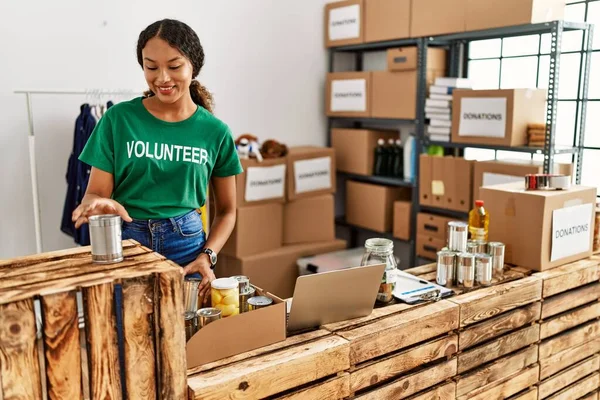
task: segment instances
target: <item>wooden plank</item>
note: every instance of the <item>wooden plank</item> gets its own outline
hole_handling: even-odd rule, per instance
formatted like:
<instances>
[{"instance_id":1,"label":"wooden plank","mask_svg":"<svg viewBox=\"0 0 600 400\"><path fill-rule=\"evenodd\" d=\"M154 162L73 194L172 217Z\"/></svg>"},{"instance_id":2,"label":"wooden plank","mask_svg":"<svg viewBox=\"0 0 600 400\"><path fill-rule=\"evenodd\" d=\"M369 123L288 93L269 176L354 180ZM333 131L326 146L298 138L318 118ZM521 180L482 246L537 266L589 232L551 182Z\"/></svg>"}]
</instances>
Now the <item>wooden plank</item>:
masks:
<instances>
[{"instance_id":1,"label":"wooden plank","mask_svg":"<svg viewBox=\"0 0 600 400\"><path fill-rule=\"evenodd\" d=\"M543 279L543 297L547 298L574 288L582 286L599 280L600 268L600 261L597 259L585 259L546 271L534 274L533 276Z\"/></svg>"},{"instance_id":2,"label":"wooden plank","mask_svg":"<svg viewBox=\"0 0 600 400\"><path fill-rule=\"evenodd\" d=\"M345 339L335 336L329 336L308 344L293 347L270 354L191 376L188 380L190 399L253 398L261 398L273 395L349 369L349 343Z\"/></svg>"},{"instance_id":3,"label":"wooden plank","mask_svg":"<svg viewBox=\"0 0 600 400\"><path fill-rule=\"evenodd\" d=\"M596 392L588 394L578 400L599 400L599 392Z\"/></svg>"},{"instance_id":4,"label":"wooden plank","mask_svg":"<svg viewBox=\"0 0 600 400\"><path fill-rule=\"evenodd\" d=\"M452 335L445 338L428 343L422 345L382 360L368 364L351 373L350 378L350 390L354 392L387 380L403 373L434 361L445 357L449 358L456 353L458 346L458 339L456 335Z\"/></svg>"},{"instance_id":5,"label":"wooden plank","mask_svg":"<svg viewBox=\"0 0 600 400\"><path fill-rule=\"evenodd\" d=\"M541 339L545 339L594 319L600 317L600 302L594 302L596 303L581 307L573 311L563 314L541 323Z\"/></svg>"},{"instance_id":6,"label":"wooden plank","mask_svg":"<svg viewBox=\"0 0 600 400\"><path fill-rule=\"evenodd\" d=\"M543 341L540 345L540 360L545 359L573 347L575 347L599 337L600 337L600 321L592 321L577 327L569 331Z\"/></svg>"},{"instance_id":7,"label":"wooden plank","mask_svg":"<svg viewBox=\"0 0 600 400\"><path fill-rule=\"evenodd\" d=\"M518 394L514 396L509 398L509 400L538 400L538 389L537 387L533 387L533 388Z\"/></svg>"},{"instance_id":8,"label":"wooden plank","mask_svg":"<svg viewBox=\"0 0 600 400\"><path fill-rule=\"evenodd\" d=\"M0 364L1 390L5 400L22 399L42 399L42 394L38 353L36 339L36 326L33 299L0 305Z\"/></svg>"},{"instance_id":9,"label":"wooden plank","mask_svg":"<svg viewBox=\"0 0 600 400\"><path fill-rule=\"evenodd\" d=\"M179 270L172 270L158 274L158 282L159 300L155 314L160 322L160 331L158 335L157 352L160 358L158 375L159 381L160 398L167 399L184 399L187 393L186 374L186 350L185 329L183 316L184 312L183 295L183 276Z\"/></svg>"},{"instance_id":10,"label":"wooden plank","mask_svg":"<svg viewBox=\"0 0 600 400\"><path fill-rule=\"evenodd\" d=\"M540 360L541 372L541 380L545 379L570 366L596 353L600 352L600 338L599 338L592 341L573 348L568 349L551 357L544 360Z\"/></svg>"},{"instance_id":11,"label":"wooden plank","mask_svg":"<svg viewBox=\"0 0 600 400\"><path fill-rule=\"evenodd\" d=\"M459 376L457 382L457 387L456 396L464 396L480 388L500 381L507 376L517 373L522 370L538 361L538 346L534 345L517 353L500 359L485 367L463 376Z\"/></svg>"},{"instance_id":12,"label":"wooden plank","mask_svg":"<svg viewBox=\"0 0 600 400\"><path fill-rule=\"evenodd\" d=\"M417 267L411 268L403 271L409 273L415 276L418 276L431 273L437 271L437 264L435 263L430 263L432 264L428 264Z\"/></svg>"},{"instance_id":13,"label":"wooden plank","mask_svg":"<svg viewBox=\"0 0 600 400\"><path fill-rule=\"evenodd\" d=\"M576 382L583 378L600 369L600 356L596 355L579 363L563 372L543 381L539 386L539 398L544 399L570 385L571 383Z\"/></svg>"},{"instance_id":14,"label":"wooden plank","mask_svg":"<svg viewBox=\"0 0 600 400\"><path fill-rule=\"evenodd\" d=\"M540 319L541 311L541 302L535 302L519 309L507 312L499 316L474 325L459 333L459 348L461 351L483 342L515 330Z\"/></svg>"},{"instance_id":15,"label":"wooden plank","mask_svg":"<svg viewBox=\"0 0 600 400\"><path fill-rule=\"evenodd\" d=\"M407 398L407 400L454 400L455 396L456 384L453 382L448 382L437 387Z\"/></svg>"},{"instance_id":16,"label":"wooden plank","mask_svg":"<svg viewBox=\"0 0 600 400\"><path fill-rule=\"evenodd\" d=\"M154 314L154 276L148 276L139 278L123 281L123 325L125 341L125 376L128 398L137 399L156 399L156 384L155 345L154 328L152 321Z\"/></svg>"},{"instance_id":17,"label":"wooden plank","mask_svg":"<svg viewBox=\"0 0 600 400\"><path fill-rule=\"evenodd\" d=\"M559 295L544 299L542 306L542 312L541 319L547 319L553 316L591 302L600 298L600 283L594 283L584 287L566 292Z\"/></svg>"},{"instance_id":18,"label":"wooden plank","mask_svg":"<svg viewBox=\"0 0 600 400\"><path fill-rule=\"evenodd\" d=\"M364 394L356 397L357 400L403 399L446 380L455 375L457 366L456 359L452 359L429 368L424 369L420 371L400 378L388 384Z\"/></svg>"},{"instance_id":19,"label":"wooden plank","mask_svg":"<svg viewBox=\"0 0 600 400\"><path fill-rule=\"evenodd\" d=\"M568 400L579 399L584 396L592 392L600 387L600 374L596 373L584 379L573 384L567 388L555 395L549 398L551 400Z\"/></svg>"},{"instance_id":20,"label":"wooden plank","mask_svg":"<svg viewBox=\"0 0 600 400\"><path fill-rule=\"evenodd\" d=\"M0 260L0 279L3 276L1 272L6 268L18 268L49 261L54 261L62 259L70 259L89 256L91 252L91 246L82 246L80 247L72 248L49 252L41 253L37 253L32 255L16 258L4 260ZM134 247L141 247L140 243L134 240L124 240L122 245L124 250ZM152 250L147 249L147 253Z\"/></svg>"},{"instance_id":21,"label":"wooden plank","mask_svg":"<svg viewBox=\"0 0 600 400\"><path fill-rule=\"evenodd\" d=\"M437 272L433 272L431 273L425 274L420 276L420 278L425 280L428 281L435 281L437 277Z\"/></svg>"},{"instance_id":22,"label":"wooden plank","mask_svg":"<svg viewBox=\"0 0 600 400\"><path fill-rule=\"evenodd\" d=\"M353 365L393 352L446 333L457 328L458 318L458 306L446 301L440 301L420 308L386 318L369 325L337 334L351 341L351 361Z\"/></svg>"},{"instance_id":23,"label":"wooden plank","mask_svg":"<svg viewBox=\"0 0 600 400\"><path fill-rule=\"evenodd\" d=\"M458 355L458 372L462 373L513 352L536 342L539 340L539 325L536 325L524 328L502 337L492 342L474 348Z\"/></svg>"},{"instance_id":24,"label":"wooden plank","mask_svg":"<svg viewBox=\"0 0 600 400\"><path fill-rule=\"evenodd\" d=\"M116 323L113 311L114 305L114 289L111 283L82 288L85 310L85 323L90 374L91 399L122 399L122 389L120 375L119 355L117 343Z\"/></svg>"},{"instance_id":25,"label":"wooden plank","mask_svg":"<svg viewBox=\"0 0 600 400\"><path fill-rule=\"evenodd\" d=\"M330 379L323 383L318 384L282 397L277 397L277 399L286 400L319 399L320 400L334 400L346 398L351 395L349 387L350 378L348 373L345 373L337 377Z\"/></svg>"},{"instance_id":26,"label":"wooden plank","mask_svg":"<svg viewBox=\"0 0 600 400\"><path fill-rule=\"evenodd\" d=\"M537 383L539 379L539 365L535 364L504 379L499 383L495 383L488 385L468 394L457 398L457 400L488 400L505 399L524 390Z\"/></svg>"},{"instance_id":27,"label":"wooden plank","mask_svg":"<svg viewBox=\"0 0 600 400\"><path fill-rule=\"evenodd\" d=\"M81 353L76 293L72 291L43 297L41 301L43 318L43 335L48 397L54 400L64 399L70 400L83 398L81 370Z\"/></svg>"},{"instance_id":28,"label":"wooden plank","mask_svg":"<svg viewBox=\"0 0 600 400\"><path fill-rule=\"evenodd\" d=\"M421 307L425 306L427 304L417 304L411 305L404 303L398 303L383 307L375 308L370 315L363 317L331 324L321 326L321 328L332 332L337 332L345 330L354 329L387 317Z\"/></svg>"},{"instance_id":29,"label":"wooden plank","mask_svg":"<svg viewBox=\"0 0 600 400\"><path fill-rule=\"evenodd\" d=\"M453 298L448 300L460 306L460 327L464 327L496 316L510 310L541 300L542 286L542 281L536 278L530 277L524 279L482 289Z\"/></svg>"}]
</instances>

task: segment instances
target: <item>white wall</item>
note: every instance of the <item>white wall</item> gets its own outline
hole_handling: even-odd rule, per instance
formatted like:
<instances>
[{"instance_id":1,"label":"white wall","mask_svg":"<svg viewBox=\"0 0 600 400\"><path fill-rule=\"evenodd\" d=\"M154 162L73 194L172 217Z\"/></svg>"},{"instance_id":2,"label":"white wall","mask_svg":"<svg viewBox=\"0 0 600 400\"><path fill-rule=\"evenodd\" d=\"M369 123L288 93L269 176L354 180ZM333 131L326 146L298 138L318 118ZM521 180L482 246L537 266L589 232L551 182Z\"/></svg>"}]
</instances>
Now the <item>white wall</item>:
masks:
<instances>
[{"instance_id":1,"label":"white wall","mask_svg":"<svg viewBox=\"0 0 600 400\"><path fill-rule=\"evenodd\" d=\"M216 114L230 125L235 135L250 132L263 139L274 138L290 144L326 144L326 123L323 110L322 88L327 65L326 52L323 47L323 0L286 1L270 0L239 0L219 1L197 0L125 0L84 1L78 0L5 0L0 3L0 60L0 211L0 259L35 253L35 240L27 138L28 129L24 96L11 93L16 89L82 89L91 88L144 90L143 74L136 60L135 47L139 32L153 21L167 17L181 19L197 31L206 52L206 64L199 78L215 95L217 105ZM66 187L65 176L68 157L71 148L74 122L84 97L38 97L33 101L43 233L44 251L74 247L74 241L59 230Z\"/></svg>"}]
</instances>

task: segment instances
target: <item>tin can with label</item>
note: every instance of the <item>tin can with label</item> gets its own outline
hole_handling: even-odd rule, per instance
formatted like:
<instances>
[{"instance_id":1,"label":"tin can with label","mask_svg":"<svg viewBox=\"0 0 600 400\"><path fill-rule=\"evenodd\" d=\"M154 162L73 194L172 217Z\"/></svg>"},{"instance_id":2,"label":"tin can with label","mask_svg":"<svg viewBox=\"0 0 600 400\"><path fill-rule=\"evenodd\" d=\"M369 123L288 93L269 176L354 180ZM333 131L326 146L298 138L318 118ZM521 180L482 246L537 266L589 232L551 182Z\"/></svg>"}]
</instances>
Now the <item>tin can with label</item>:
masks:
<instances>
[{"instance_id":1,"label":"tin can with label","mask_svg":"<svg viewBox=\"0 0 600 400\"><path fill-rule=\"evenodd\" d=\"M448 223L448 246L451 251L463 252L467 252L468 230L468 224L458 221L452 221Z\"/></svg>"},{"instance_id":2,"label":"tin can with label","mask_svg":"<svg viewBox=\"0 0 600 400\"><path fill-rule=\"evenodd\" d=\"M439 285L446 286L451 286L454 284L455 274L454 272L455 268L455 253L448 251L441 251L437 253L437 270L436 281Z\"/></svg>"},{"instance_id":3,"label":"tin can with label","mask_svg":"<svg viewBox=\"0 0 600 400\"><path fill-rule=\"evenodd\" d=\"M247 302L249 311L253 311L259 309L267 307L273 304L273 300L271 298L264 296L255 296L250 298L249 298Z\"/></svg>"},{"instance_id":4,"label":"tin can with label","mask_svg":"<svg viewBox=\"0 0 600 400\"><path fill-rule=\"evenodd\" d=\"M185 322L185 329L186 341L189 341L191 338L196 332L196 313L192 312L185 312L184 316Z\"/></svg>"},{"instance_id":5,"label":"tin can with label","mask_svg":"<svg viewBox=\"0 0 600 400\"><path fill-rule=\"evenodd\" d=\"M496 276L502 276L504 268L505 249L505 245L500 242L489 242L488 245L489 253L492 258L492 264L493 274Z\"/></svg>"},{"instance_id":6,"label":"tin can with label","mask_svg":"<svg viewBox=\"0 0 600 400\"><path fill-rule=\"evenodd\" d=\"M240 313L244 313L250 311L248 307L248 300L253 297L254 297L256 292L255 288L251 287L250 287L248 291L244 293L240 293L240 302L239 300L240 308Z\"/></svg>"},{"instance_id":7,"label":"tin can with label","mask_svg":"<svg viewBox=\"0 0 600 400\"><path fill-rule=\"evenodd\" d=\"M492 257L487 254L476 254L475 258L476 266L476 283L483 286L487 286L491 285L492 281L493 274L492 261Z\"/></svg>"},{"instance_id":8,"label":"tin can with label","mask_svg":"<svg viewBox=\"0 0 600 400\"><path fill-rule=\"evenodd\" d=\"M473 287L475 278L475 255L468 253L460 253L457 257L457 266L458 284L463 286L467 288Z\"/></svg>"},{"instance_id":9,"label":"tin can with label","mask_svg":"<svg viewBox=\"0 0 600 400\"><path fill-rule=\"evenodd\" d=\"M220 309L210 307L212 308L203 308L198 310L196 314L197 318L197 324L198 330L202 328L210 323L221 319L222 314Z\"/></svg>"}]
</instances>

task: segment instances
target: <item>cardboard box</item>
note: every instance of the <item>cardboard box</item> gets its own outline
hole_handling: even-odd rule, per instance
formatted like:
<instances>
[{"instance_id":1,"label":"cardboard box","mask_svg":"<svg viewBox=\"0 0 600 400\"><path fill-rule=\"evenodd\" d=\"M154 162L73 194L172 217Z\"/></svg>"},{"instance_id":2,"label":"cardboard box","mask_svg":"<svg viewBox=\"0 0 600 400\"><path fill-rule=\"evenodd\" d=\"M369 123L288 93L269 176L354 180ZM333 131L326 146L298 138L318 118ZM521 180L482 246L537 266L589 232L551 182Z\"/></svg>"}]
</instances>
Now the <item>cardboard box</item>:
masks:
<instances>
[{"instance_id":1,"label":"cardboard box","mask_svg":"<svg viewBox=\"0 0 600 400\"><path fill-rule=\"evenodd\" d=\"M430 260L435 261L437 258L437 252L441 250L447 244L444 240L421 234L417 234L416 243L416 252L417 256Z\"/></svg>"},{"instance_id":2,"label":"cardboard box","mask_svg":"<svg viewBox=\"0 0 600 400\"><path fill-rule=\"evenodd\" d=\"M472 205L473 185L473 161L469 161L462 158L449 156L443 157L420 154L419 185L419 190L420 204L430 206L457 211L466 212L470 211Z\"/></svg>"},{"instance_id":3,"label":"cardboard box","mask_svg":"<svg viewBox=\"0 0 600 400\"><path fill-rule=\"evenodd\" d=\"M417 234L424 236L442 240L445 243L447 240L447 226L448 222L455 220L450 218L438 216L433 214L425 213L417 213Z\"/></svg>"},{"instance_id":4,"label":"cardboard box","mask_svg":"<svg viewBox=\"0 0 600 400\"><path fill-rule=\"evenodd\" d=\"M227 277L237 275L243 275L248 276L252 284L257 285L285 299L293 296L296 280L299 275L297 260L301 258L346 249L346 242L342 240L335 240L330 242L317 242L287 246L268 252L241 258L236 258L225 256L220 258L215 272L217 277Z\"/></svg>"},{"instance_id":5,"label":"cardboard box","mask_svg":"<svg viewBox=\"0 0 600 400\"><path fill-rule=\"evenodd\" d=\"M479 199L479 189L483 186L489 186L514 182L519 182L524 184L524 176L528 174L539 174L543 173L543 163L530 160L494 160L490 161L475 162L473 183L474 193L474 200ZM568 163L554 163L554 173L572 176L572 164Z\"/></svg>"},{"instance_id":6,"label":"cardboard box","mask_svg":"<svg viewBox=\"0 0 600 400\"><path fill-rule=\"evenodd\" d=\"M268 307L215 321L199 330L186 344L187 368L193 368L228 357L236 355L285 340L287 335L287 326L286 303L282 299L255 286L258 295L263 295L272 298L275 303ZM207 342L215 345L207 346ZM245 332L241 336L240 332Z\"/></svg>"},{"instance_id":7,"label":"cardboard box","mask_svg":"<svg viewBox=\"0 0 600 400\"><path fill-rule=\"evenodd\" d=\"M544 123L546 108L546 89L514 89L492 90L463 90L453 91L452 142L507 146L520 146L527 145L527 124L532 123Z\"/></svg>"},{"instance_id":8,"label":"cardboard box","mask_svg":"<svg viewBox=\"0 0 600 400\"><path fill-rule=\"evenodd\" d=\"M393 212L394 202L400 200L410 201L410 189L369 184L352 181L347 181L346 188L346 221L347 223L382 233L391 232L393 227Z\"/></svg>"},{"instance_id":9,"label":"cardboard box","mask_svg":"<svg viewBox=\"0 0 600 400\"><path fill-rule=\"evenodd\" d=\"M465 29L468 31L475 30L480 30L508 26L541 23L556 20L560 20L564 19L566 0L467 0Z\"/></svg>"},{"instance_id":10,"label":"cardboard box","mask_svg":"<svg viewBox=\"0 0 600 400\"><path fill-rule=\"evenodd\" d=\"M326 93L325 97L326 103L326 116L332 116L359 117L371 117L371 90L372 72L338 72L327 74L326 85Z\"/></svg>"},{"instance_id":11,"label":"cardboard box","mask_svg":"<svg viewBox=\"0 0 600 400\"><path fill-rule=\"evenodd\" d=\"M373 176L374 154L378 139L383 138L387 144L388 139L399 139L399 131L374 130L360 129L342 129L336 128L331 130L331 142L336 155L336 166L338 171L354 174Z\"/></svg>"},{"instance_id":12,"label":"cardboard box","mask_svg":"<svg viewBox=\"0 0 600 400\"><path fill-rule=\"evenodd\" d=\"M419 190L420 204L423 205L431 206L433 205L431 189L432 177L432 157L427 154L420 154L419 159Z\"/></svg>"},{"instance_id":13,"label":"cardboard box","mask_svg":"<svg viewBox=\"0 0 600 400\"><path fill-rule=\"evenodd\" d=\"M454 193L453 191L455 202L451 205L449 209L464 212L469 212L473 207L473 171L474 161L466 160L463 158L454 157Z\"/></svg>"},{"instance_id":14,"label":"cardboard box","mask_svg":"<svg viewBox=\"0 0 600 400\"><path fill-rule=\"evenodd\" d=\"M444 180L445 176L444 171L444 157L438 156L432 156L431 159L431 184L432 204L434 207L443 208L446 206L446 189Z\"/></svg>"},{"instance_id":15,"label":"cardboard box","mask_svg":"<svg viewBox=\"0 0 600 400\"><path fill-rule=\"evenodd\" d=\"M312 242L334 241L335 237L335 212L334 197L331 193L319 196L296 200L288 203L284 206L283 241L284 245Z\"/></svg>"},{"instance_id":16,"label":"cardboard box","mask_svg":"<svg viewBox=\"0 0 600 400\"><path fill-rule=\"evenodd\" d=\"M235 227L227 242L221 251L221 254L237 257L244 257L276 249L282 246L283 240L283 215L284 205L277 203L265 204L238 208ZM256 234L258 227L260 227L260 234Z\"/></svg>"},{"instance_id":17,"label":"cardboard box","mask_svg":"<svg viewBox=\"0 0 600 400\"><path fill-rule=\"evenodd\" d=\"M289 201L314 196L326 194L335 193L336 187L336 180L335 151L333 148L313 146L291 147L287 157L287 180L288 184L287 197Z\"/></svg>"},{"instance_id":18,"label":"cardboard box","mask_svg":"<svg viewBox=\"0 0 600 400\"><path fill-rule=\"evenodd\" d=\"M236 185L237 207L270 203L284 203L286 194L286 157L274 159L266 159L260 163L254 159L240 159L244 172L236 177Z\"/></svg>"},{"instance_id":19,"label":"cardboard box","mask_svg":"<svg viewBox=\"0 0 600 400\"><path fill-rule=\"evenodd\" d=\"M409 240L411 237L411 215L412 203L408 201L394 201L393 224L393 237L403 240Z\"/></svg>"},{"instance_id":20,"label":"cardboard box","mask_svg":"<svg viewBox=\"0 0 600 400\"><path fill-rule=\"evenodd\" d=\"M445 156L443 159L443 164L442 168L443 170L442 177L444 185L443 187L444 191L444 205L440 206L441 208L450 209L455 209L458 207L459 199L457 196L458 192L457 185L458 185L456 173L457 168L454 156ZM465 187L467 182L460 182L465 183Z\"/></svg>"},{"instance_id":21,"label":"cardboard box","mask_svg":"<svg viewBox=\"0 0 600 400\"><path fill-rule=\"evenodd\" d=\"M365 0L365 42L373 42L407 38L410 38L410 14L411 0Z\"/></svg>"},{"instance_id":22,"label":"cardboard box","mask_svg":"<svg viewBox=\"0 0 600 400\"><path fill-rule=\"evenodd\" d=\"M480 188L480 195L490 216L489 239L505 243L505 262L538 271L543 271L582 259L592 255L594 230L594 213L597 190L589 187L575 186L563 191L524 191L522 183L509 183L509 184Z\"/></svg>"},{"instance_id":23,"label":"cardboard box","mask_svg":"<svg viewBox=\"0 0 600 400\"><path fill-rule=\"evenodd\" d=\"M324 19L325 33L325 48L363 43L364 41L364 30L365 25L364 18L364 7L363 0L349 0L330 3L325 5Z\"/></svg>"},{"instance_id":24,"label":"cardboard box","mask_svg":"<svg viewBox=\"0 0 600 400\"><path fill-rule=\"evenodd\" d=\"M413 0L411 10L411 19L410 23L411 37L420 37L433 36L461 32L465 31L467 0Z\"/></svg>"},{"instance_id":25,"label":"cardboard box","mask_svg":"<svg viewBox=\"0 0 600 400\"><path fill-rule=\"evenodd\" d=\"M388 71L412 71L417 70L418 60L418 50L416 46L409 47L391 48L387 50L387 67ZM429 70L446 71L446 50L439 48L428 48L427 53L427 69Z\"/></svg>"}]
</instances>

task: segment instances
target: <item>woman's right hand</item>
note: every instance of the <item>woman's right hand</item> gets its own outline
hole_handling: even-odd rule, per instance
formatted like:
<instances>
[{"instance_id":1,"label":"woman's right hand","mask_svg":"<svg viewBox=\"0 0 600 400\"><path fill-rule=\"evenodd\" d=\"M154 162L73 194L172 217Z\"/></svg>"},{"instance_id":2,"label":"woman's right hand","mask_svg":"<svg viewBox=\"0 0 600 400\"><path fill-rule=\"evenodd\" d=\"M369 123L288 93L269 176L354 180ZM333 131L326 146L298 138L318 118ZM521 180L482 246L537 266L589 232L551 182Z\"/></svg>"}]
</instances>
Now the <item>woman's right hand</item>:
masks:
<instances>
[{"instance_id":1,"label":"woman's right hand","mask_svg":"<svg viewBox=\"0 0 600 400\"><path fill-rule=\"evenodd\" d=\"M88 222L88 217L93 215L110 214L118 214L125 222L132 222L132 220L125 208L121 204L114 200L107 198L95 197L91 199L84 199L80 205L72 212L72 219L75 223L75 228L79 228L83 224Z\"/></svg>"}]
</instances>

